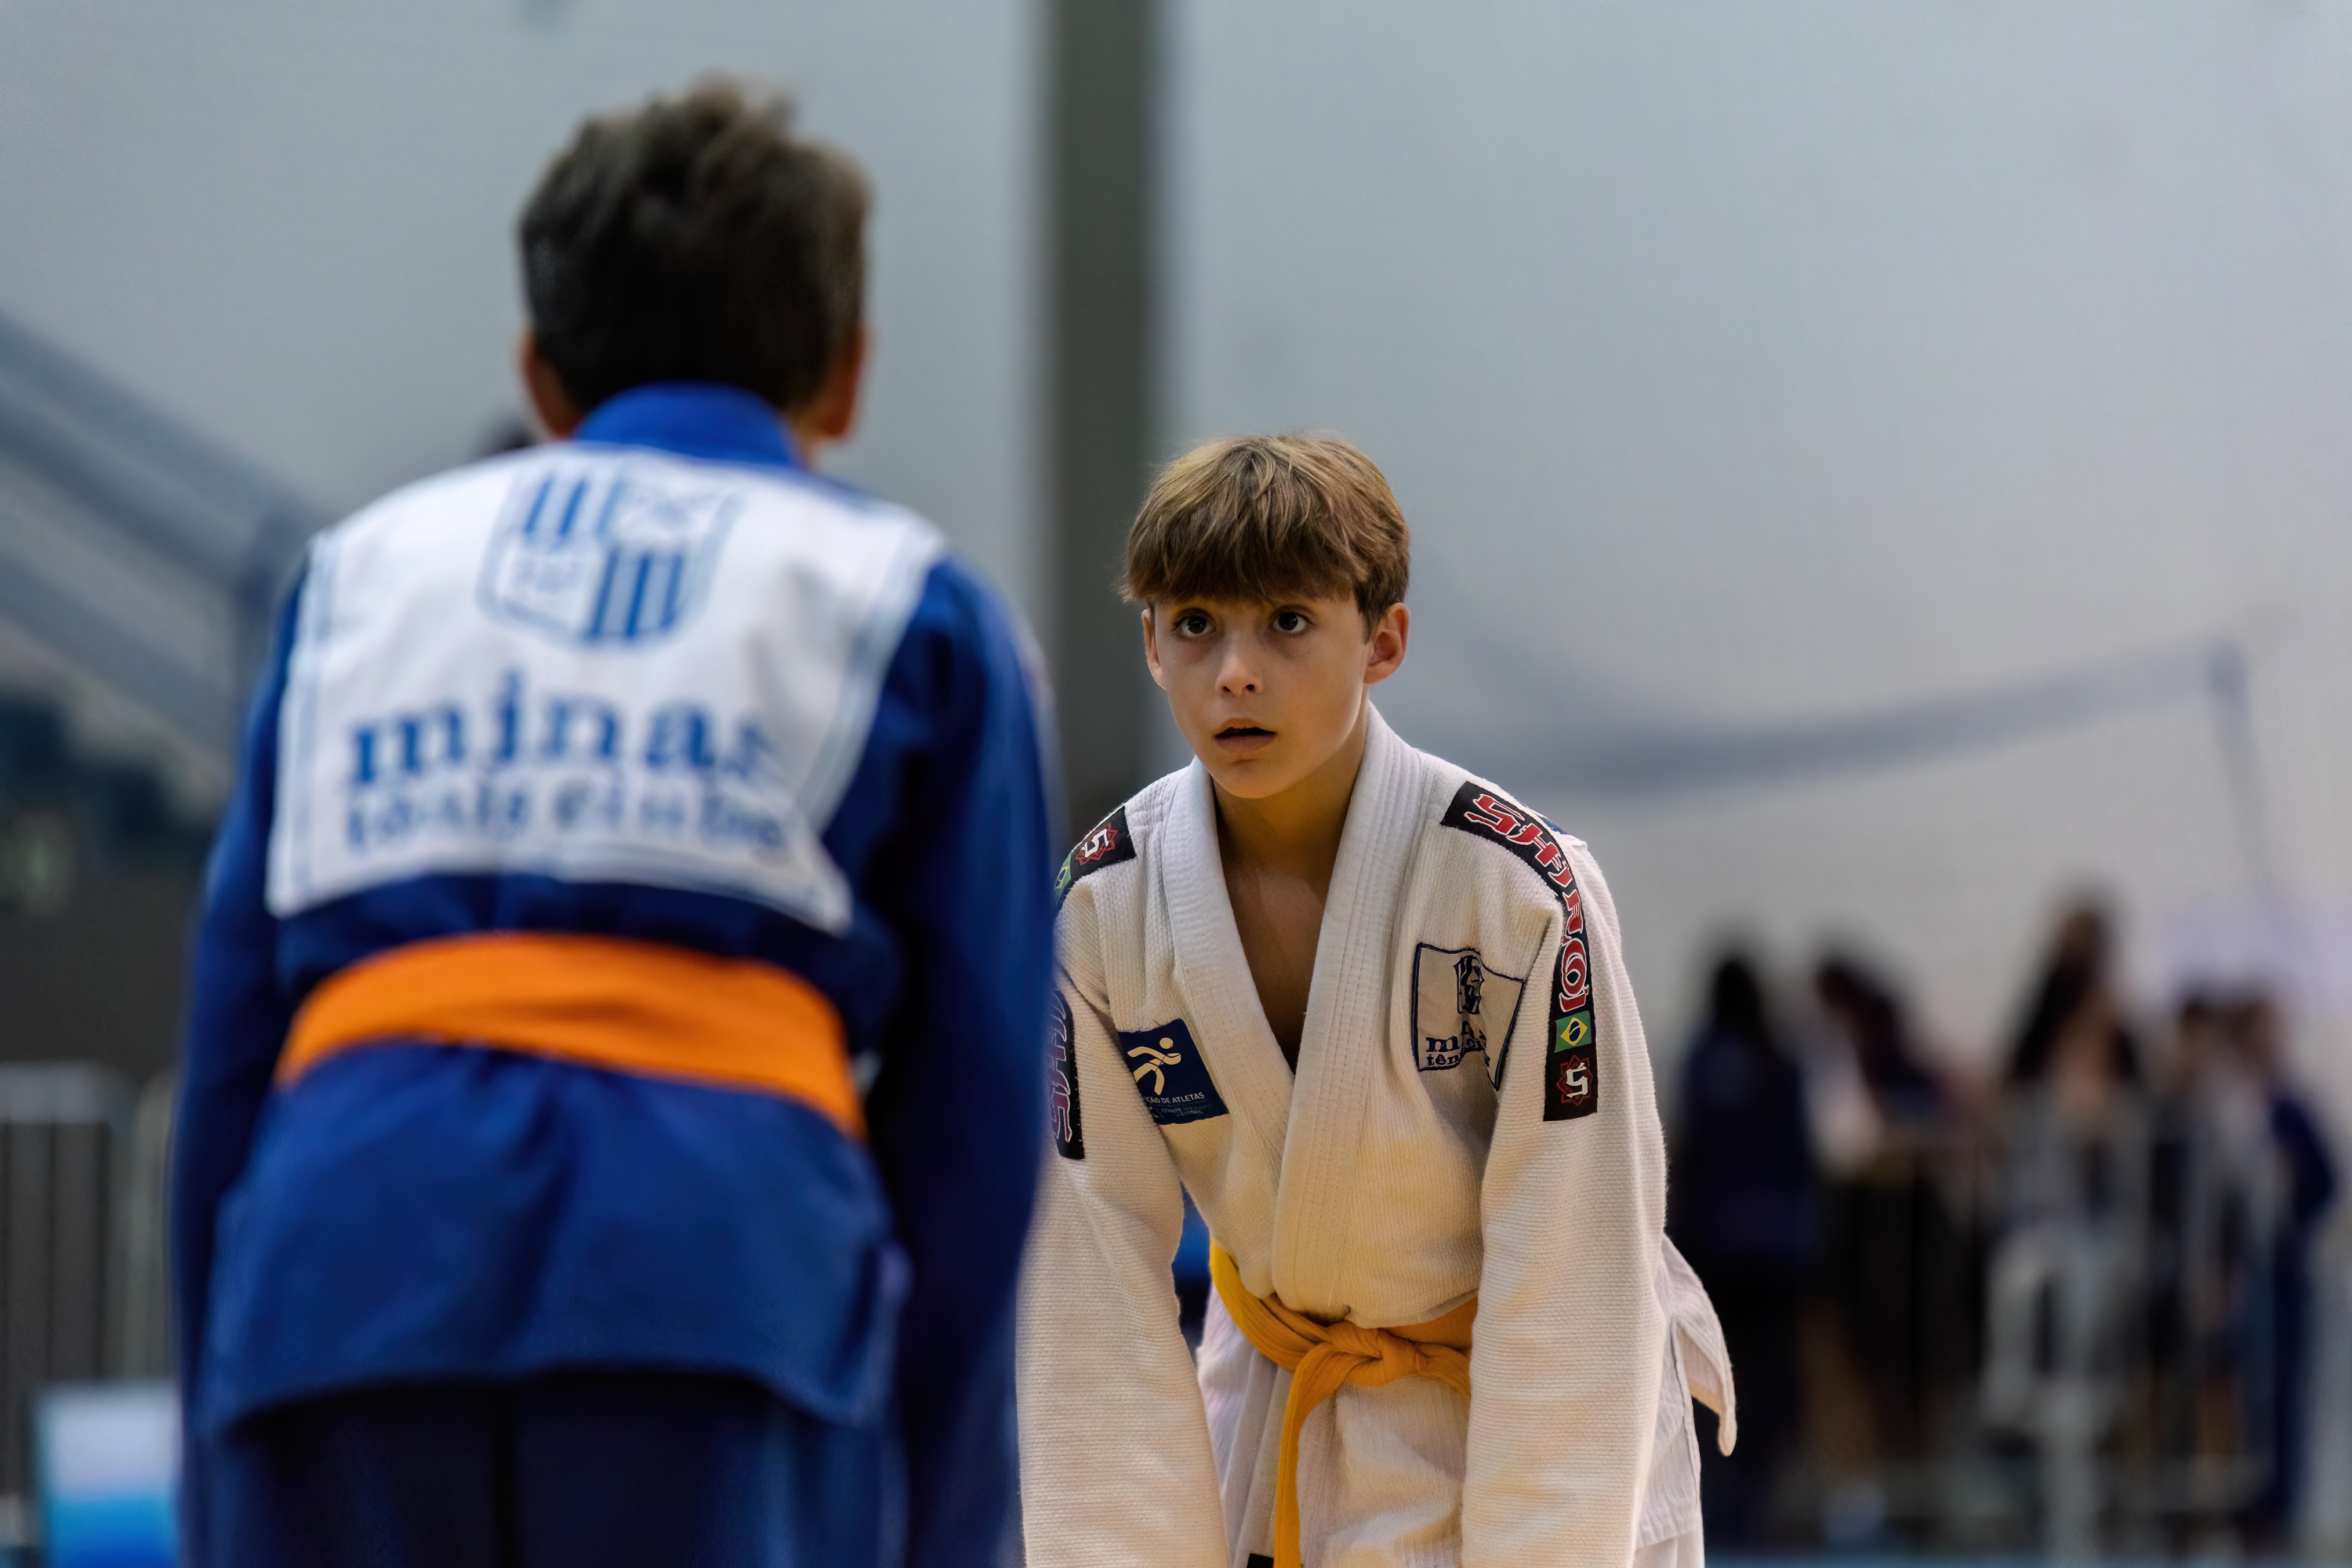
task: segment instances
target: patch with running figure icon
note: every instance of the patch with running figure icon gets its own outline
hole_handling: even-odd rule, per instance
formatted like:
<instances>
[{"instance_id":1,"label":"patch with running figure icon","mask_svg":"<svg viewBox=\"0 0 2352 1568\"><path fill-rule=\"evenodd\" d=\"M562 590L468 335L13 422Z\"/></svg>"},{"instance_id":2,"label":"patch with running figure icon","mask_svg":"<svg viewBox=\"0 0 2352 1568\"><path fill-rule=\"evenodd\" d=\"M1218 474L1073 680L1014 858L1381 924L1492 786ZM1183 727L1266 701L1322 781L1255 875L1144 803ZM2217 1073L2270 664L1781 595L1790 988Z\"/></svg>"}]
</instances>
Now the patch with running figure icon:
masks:
<instances>
[{"instance_id":1,"label":"patch with running figure icon","mask_svg":"<svg viewBox=\"0 0 2352 1568\"><path fill-rule=\"evenodd\" d=\"M1186 1024L1180 1018L1149 1029L1119 1032L1117 1043L1152 1121L1160 1125L1179 1125L1229 1114Z\"/></svg>"}]
</instances>

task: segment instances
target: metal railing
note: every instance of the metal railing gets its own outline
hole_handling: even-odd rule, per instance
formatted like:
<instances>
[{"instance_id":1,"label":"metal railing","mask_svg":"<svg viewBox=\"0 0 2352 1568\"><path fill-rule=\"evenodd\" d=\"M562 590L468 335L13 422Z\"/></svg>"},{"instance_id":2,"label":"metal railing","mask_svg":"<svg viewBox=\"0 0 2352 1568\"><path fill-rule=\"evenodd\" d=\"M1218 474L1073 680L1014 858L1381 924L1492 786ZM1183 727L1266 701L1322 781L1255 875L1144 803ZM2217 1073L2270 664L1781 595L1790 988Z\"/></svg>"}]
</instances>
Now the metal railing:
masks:
<instances>
[{"instance_id":1,"label":"metal railing","mask_svg":"<svg viewBox=\"0 0 2352 1568\"><path fill-rule=\"evenodd\" d=\"M51 1384L163 1375L171 1362L164 1225L172 1090L168 1077L139 1089L119 1075L87 1063L0 1067L0 1552L25 1544L32 1477L31 1413L37 1392Z\"/></svg>"}]
</instances>

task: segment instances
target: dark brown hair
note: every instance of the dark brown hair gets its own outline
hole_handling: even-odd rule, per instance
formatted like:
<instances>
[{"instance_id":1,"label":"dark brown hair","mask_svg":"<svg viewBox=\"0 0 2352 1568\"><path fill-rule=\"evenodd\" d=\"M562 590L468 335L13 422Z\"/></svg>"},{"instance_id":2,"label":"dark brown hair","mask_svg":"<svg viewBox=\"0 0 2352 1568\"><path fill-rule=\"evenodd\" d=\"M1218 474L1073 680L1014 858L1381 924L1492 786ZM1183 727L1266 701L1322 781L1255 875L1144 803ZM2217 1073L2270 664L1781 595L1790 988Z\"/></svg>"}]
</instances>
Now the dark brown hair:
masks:
<instances>
[{"instance_id":1,"label":"dark brown hair","mask_svg":"<svg viewBox=\"0 0 2352 1568\"><path fill-rule=\"evenodd\" d=\"M789 99L753 96L729 81L713 79L624 113L589 120L545 173L520 216L520 236L525 293L539 349L583 411L630 387L662 381L715 382L744 388L785 411L811 399L862 320L868 184L846 154L794 134Z\"/></svg>"},{"instance_id":2,"label":"dark brown hair","mask_svg":"<svg viewBox=\"0 0 2352 1568\"><path fill-rule=\"evenodd\" d=\"M1406 595L1410 569L1410 531L1390 486L1377 466L1353 444L1332 436L1274 435L1227 438L1199 447L1168 465L1152 483L1128 541L1123 594L1131 602L1204 598L1267 602L1296 595L1353 596L1369 627Z\"/></svg>"}]
</instances>

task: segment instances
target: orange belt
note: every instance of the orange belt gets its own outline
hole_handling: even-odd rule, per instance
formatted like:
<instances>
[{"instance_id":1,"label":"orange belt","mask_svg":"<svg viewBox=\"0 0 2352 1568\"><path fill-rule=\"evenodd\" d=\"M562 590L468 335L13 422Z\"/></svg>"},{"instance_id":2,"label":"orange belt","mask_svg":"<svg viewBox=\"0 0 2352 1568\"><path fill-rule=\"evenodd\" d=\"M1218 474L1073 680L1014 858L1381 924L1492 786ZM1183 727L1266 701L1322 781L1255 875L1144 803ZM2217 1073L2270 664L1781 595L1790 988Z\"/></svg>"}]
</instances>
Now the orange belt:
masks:
<instances>
[{"instance_id":1,"label":"orange belt","mask_svg":"<svg viewBox=\"0 0 2352 1568\"><path fill-rule=\"evenodd\" d=\"M1476 1297L1439 1318L1419 1324L1390 1328L1366 1328L1343 1321L1325 1324L1246 1289L1232 1255L1212 1242L1212 1278L1227 1312L1240 1331L1262 1354L1294 1374L1285 1409L1278 1464L1274 1549L1275 1568L1302 1568L1297 1478L1299 1438L1306 1418L1345 1383L1377 1387L1410 1376L1429 1376L1471 1396L1469 1352Z\"/></svg>"},{"instance_id":2,"label":"orange belt","mask_svg":"<svg viewBox=\"0 0 2352 1568\"><path fill-rule=\"evenodd\" d=\"M595 936L507 931L435 939L395 947L328 977L314 989L296 1016L275 1073L280 1085L291 1084L320 1061L348 1049L422 1040L492 1047L629 1073L772 1093L808 1104L853 1136L864 1137L862 1102L849 1065L844 1025L832 1002L809 983L778 967L754 961L724 959L658 943Z\"/></svg>"}]
</instances>

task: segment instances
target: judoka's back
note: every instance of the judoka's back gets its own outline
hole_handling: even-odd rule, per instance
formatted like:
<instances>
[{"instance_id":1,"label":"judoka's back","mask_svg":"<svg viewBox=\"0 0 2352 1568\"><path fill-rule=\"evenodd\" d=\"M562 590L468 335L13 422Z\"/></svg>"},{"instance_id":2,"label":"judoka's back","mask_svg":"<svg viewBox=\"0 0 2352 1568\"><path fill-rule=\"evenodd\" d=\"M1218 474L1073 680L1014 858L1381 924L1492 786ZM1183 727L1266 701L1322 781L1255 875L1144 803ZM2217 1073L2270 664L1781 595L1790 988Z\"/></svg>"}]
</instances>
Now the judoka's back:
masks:
<instances>
[{"instance_id":1,"label":"judoka's back","mask_svg":"<svg viewBox=\"0 0 2352 1568\"><path fill-rule=\"evenodd\" d=\"M387 1545L400 1563L694 1560L872 1560L903 1526L918 1560L997 1528L1011 1462L987 1404L1005 1397L1012 1277L1034 1173L1050 863L1034 707L1008 615L919 518L814 476L807 455L849 427L862 364L863 180L841 155L793 138L781 110L710 87L588 128L541 184L522 229L534 320L524 374L555 442L404 489L320 537L284 611L206 893L174 1182L194 1562L334 1563ZM910 1519L887 1517L901 1447Z\"/></svg>"}]
</instances>

